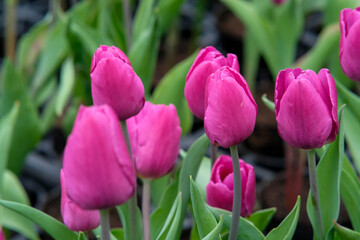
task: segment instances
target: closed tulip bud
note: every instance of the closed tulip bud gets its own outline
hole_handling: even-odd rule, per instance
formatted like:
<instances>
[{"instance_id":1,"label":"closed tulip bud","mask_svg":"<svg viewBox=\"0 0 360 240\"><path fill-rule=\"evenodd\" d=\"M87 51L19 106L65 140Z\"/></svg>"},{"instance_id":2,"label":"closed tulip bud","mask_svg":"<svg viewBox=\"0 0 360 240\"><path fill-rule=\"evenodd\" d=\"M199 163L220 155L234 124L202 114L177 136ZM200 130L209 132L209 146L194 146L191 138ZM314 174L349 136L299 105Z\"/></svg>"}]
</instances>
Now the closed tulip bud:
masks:
<instances>
[{"instance_id":1,"label":"closed tulip bud","mask_svg":"<svg viewBox=\"0 0 360 240\"><path fill-rule=\"evenodd\" d=\"M113 110L108 105L85 107L81 106L77 115L72 132L68 138L65 149L63 167L66 177L67 192L70 199L84 209L102 209L112 207L126 202L129 198L133 196L136 182L135 170L133 168L132 161L128 152L125 140L117 118Z\"/></svg>"},{"instance_id":2,"label":"closed tulip bud","mask_svg":"<svg viewBox=\"0 0 360 240\"><path fill-rule=\"evenodd\" d=\"M225 148L236 145L243 141L250 136L254 129L257 112L257 106L253 98L249 88L245 80L241 75L241 74L229 67L223 67L209 77L206 89L205 100L205 115L204 124L206 133L213 145L219 145Z\"/></svg>"},{"instance_id":3,"label":"closed tulip bud","mask_svg":"<svg viewBox=\"0 0 360 240\"><path fill-rule=\"evenodd\" d=\"M126 55L119 49L114 46L110 47L102 45L98 48L94 54L92 61L90 74L91 78L91 84L93 101L95 105L109 104L113 108L120 120L124 120L137 114L142 108L145 102L144 93L144 87L140 79L134 71Z\"/></svg>"},{"instance_id":4,"label":"closed tulip bud","mask_svg":"<svg viewBox=\"0 0 360 240\"><path fill-rule=\"evenodd\" d=\"M359 66L360 60L360 7L359 7L354 10L352 9L343 9L340 14L340 28L341 32L340 45L340 60L341 66L346 75L353 80L360 81L360 70Z\"/></svg>"},{"instance_id":5,"label":"closed tulip bud","mask_svg":"<svg viewBox=\"0 0 360 240\"><path fill-rule=\"evenodd\" d=\"M168 106L164 105L155 105L149 102L146 102L144 107L139 114L127 120L127 123L133 155L137 173L140 177L152 179L161 177L168 173L171 170L175 163L178 155L180 146L179 146L181 135L181 129L179 120L176 109L172 104Z\"/></svg>"},{"instance_id":6,"label":"closed tulip bud","mask_svg":"<svg viewBox=\"0 0 360 240\"><path fill-rule=\"evenodd\" d=\"M224 209L232 212L233 203L234 181L232 160L230 156L222 155L216 161L212 169L211 173L211 177L209 182L206 188L207 198L207 203L211 206ZM254 207L256 199L256 192L255 188L256 184L256 180L254 170L250 164L246 164L243 160L239 159L241 176L241 217L250 216Z\"/></svg>"},{"instance_id":7,"label":"closed tulip bud","mask_svg":"<svg viewBox=\"0 0 360 240\"><path fill-rule=\"evenodd\" d=\"M228 54L226 59L220 52L218 52L215 48L210 46L205 48L200 51L198 55L190 69L186 78L186 81L184 94L187 101L190 109L194 115L201 119L204 119L205 105L205 90L207 78L213 73L220 68L224 66L228 66L232 68L237 71L239 71L239 64L236 55L232 54Z\"/></svg>"},{"instance_id":8,"label":"closed tulip bud","mask_svg":"<svg viewBox=\"0 0 360 240\"><path fill-rule=\"evenodd\" d=\"M280 71L277 77L275 87L275 114L278 127L278 133L283 139L293 147L307 149L320 148L326 143L334 141L338 133L339 126L337 112L337 94L334 80L327 69L321 69L318 74L310 70L304 70L298 69L288 69Z\"/></svg>"},{"instance_id":9,"label":"closed tulip bud","mask_svg":"<svg viewBox=\"0 0 360 240\"><path fill-rule=\"evenodd\" d=\"M75 231L86 231L91 230L99 226L100 222L100 216L98 210L87 210L83 209L70 199L69 199L67 195L66 188L65 175L63 169L62 169L60 174L61 178L61 213L64 223L70 230Z\"/></svg>"}]
</instances>

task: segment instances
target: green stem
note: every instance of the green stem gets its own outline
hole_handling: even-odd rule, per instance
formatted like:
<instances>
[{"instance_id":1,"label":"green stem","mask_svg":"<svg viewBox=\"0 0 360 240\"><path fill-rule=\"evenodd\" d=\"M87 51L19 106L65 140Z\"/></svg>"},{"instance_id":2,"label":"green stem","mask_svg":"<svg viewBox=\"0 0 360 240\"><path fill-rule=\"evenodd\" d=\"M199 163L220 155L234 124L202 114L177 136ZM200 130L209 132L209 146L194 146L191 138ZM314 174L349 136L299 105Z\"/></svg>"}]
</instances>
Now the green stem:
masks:
<instances>
[{"instance_id":1,"label":"green stem","mask_svg":"<svg viewBox=\"0 0 360 240\"><path fill-rule=\"evenodd\" d=\"M135 184L135 189L134 191L135 193L133 197L129 199L129 212L130 232L130 239L138 240L138 236L137 216L137 187ZM125 140L128 150L129 154L131 158L133 167L136 172L135 164L134 164L132 152L131 147L126 120L123 121L120 121L121 126Z\"/></svg>"},{"instance_id":2,"label":"green stem","mask_svg":"<svg viewBox=\"0 0 360 240\"><path fill-rule=\"evenodd\" d=\"M232 217L232 221L230 229L229 238L227 239L232 240L236 240L239 226L240 215L241 211L241 177L239 161L237 146L235 145L236 146L231 146L230 149L232 159L233 169L234 185L233 198Z\"/></svg>"},{"instance_id":3,"label":"green stem","mask_svg":"<svg viewBox=\"0 0 360 240\"><path fill-rule=\"evenodd\" d=\"M122 1L123 5L123 18L125 27L126 47L126 52L128 52L130 48L132 43L131 32L131 25L132 27L131 18L131 10L129 2L129 0L124 0Z\"/></svg>"},{"instance_id":4,"label":"green stem","mask_svg":"<svg viewBox=\"0 0 360 240\"><path fill-rule=\"evenodd\" d=\"M100 218L101 228L102 240L110 240L110 228L109 213L109 209L103 209L101 210L100 211Z\"/></svg>"},{"instance_id":5,"label":"green stem","mask_svg":"<svg viewBox=\"0 0 360 240\"><path fill-rule=\"evenodd\" d=\"M211 162L213 166L217 158L217 146L211 144Z\"/></svg>"},{"instance_id":6,"label":"green stem","mask_svg":"<svg viewBox=\"0 0 360 240\"><path fill-rule=\"evenodd\" d=\"M142 208L143 228L143 239L145 240L149 240L151 239L150 230L150 207L151 179L144 179L143 182L143 187L142 204Z\"/></svg>"},{"instance_id":7,"label":"green stem","mask_svg":"<svg viewBox=\"0 0 360 240\"><path fill-rule=\"evenodd\" d=\"M308 159L309 178L310 184L311 199L313 204L315 207L315 216L317 223L316 225L318 225L320 229L321 239L325 239L325 237L321 215L320 201L318 188L317 175L316 169L315 150L313 149L307 151Z\"/></svg>"}]
</instances>

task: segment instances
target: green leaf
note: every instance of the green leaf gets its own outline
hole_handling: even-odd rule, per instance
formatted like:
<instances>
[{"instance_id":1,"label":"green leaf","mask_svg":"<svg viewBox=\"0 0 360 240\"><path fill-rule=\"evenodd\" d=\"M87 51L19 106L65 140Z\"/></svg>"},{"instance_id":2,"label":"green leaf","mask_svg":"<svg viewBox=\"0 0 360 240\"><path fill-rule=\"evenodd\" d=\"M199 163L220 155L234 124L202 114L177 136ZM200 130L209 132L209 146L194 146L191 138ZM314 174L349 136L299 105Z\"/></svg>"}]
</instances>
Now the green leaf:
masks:
<instances>
[{"instance_id":1,"label":"green leaf","mask_svg":"<svg viewBox=\"0 0 360 240\"><path fill-rule=\"evenodd\" d=\"M323 154L317 167L317 177L318 183L321 213L322 223L323 221L323 232L327 236L333 226L333 220L337 220L339 214L340 204L340 188L341 172L343 163L344 149L344 139L343 122L340 114L340 120L339 133L335 141L328 146L324 154ZM307 203L307 209L308 215L312 224L315 236L320 237L320 230L315 217L315 207L310 195L309 193Z\"/></svg>"},{"instance_id":2,"label":"green leaf","mask_svg":"<svg viewBox=\"0 0 360 240\"><path fill-rule=\"evenodd\" d=\"M253 223L244 218L240 217L240 221L238 231L237 239L243 239L260 240L265 239L265 238L261 231L255 227ZM232 213L228 211L221 209L217 208L209 207L210 210L214 215L219 222L220 220L220 216L223 216L224 220L224 226L228 229L230 228L232 220Z\"/></svg>"},{"instance_id":3,"label":"green leaf","mask_svg":"<svg viewBox=\"0 0 360 240\"><path fill-rule=\"evenodd\" d=\"M45 42L44 46L40 54L39 60L32 83L31 90L32 94L36 95L37 92L50 77L56 72L63 61L68 54L69 50L68 42L66 37L66 33L68 25L67 21L65 19L61 19L56 22L53 28L49 31L47 36Z\"/></svg>"},{"instance_id":4,"label":"green leaf","mask_svg":"<svg viewBox=\"0 0 360 240\"><path fill-rule=\"evenodd\" d=\"M71 94L73 90L75 82L75 68L73 59L70 57L68 57L63 64L62 69L61 67L60 83L57 95L56 102L56 107L55 111L58 116L62 116L65 107L71 96Z\"/></svg>"},{"instance_id":5,"label":"green leaf","mask_svg":"<svg viewBox=\"0 0 360 240\"><path fill-rule=\"evenodd\" d=\"M0 205L12 210L13 211L22 215L41 227L45 231L55 239L59 239L76 240L78 239L78 234L68 229L65 225L61 223L57 220L50 216L34 208L18 203L4 200L0 200Z\"/></svg>"},{"instance_id":6,"label":"green leaf","mask_svg":"<svg viewBox=\"0 0 360 240\"><path fill-rule=\"evenodd\" d=\"M250 90L254 93L256 89L255 89L257 73L258 73L260 57L260 51L257 45L253 40L250 34L245 34L243 41L244 41L243 49L244 53L244 76L249 86Z\"/></svg>"},{"instance_id":7,"label":"green leaf","mask_svg":"<svg viewBox=\"0 0 360 240\"><path fill-rule=\"evenodd\" d=\"M143 31L137 40L132 46L129 51L128 56L134 70L142 81L145 89L145 96L148 96L150 92L156 65L158 55L158 51L160 43L160 37L156 21L153 21L147 29Z\"/></svg>"},{"instance_id":8,"label":"green leaf","mask_svg":"<svg viewBox=\"0 0 360 240\"><path fill-rule=\"evenodd\" d=\"M92 230L92 231L96 237L96 239L102 240L101 239L101 225L96 228ZM117 240L117 239L112 233L111 231L110 238L112 240Z\"/></svg>"},{"instance_id":9,"label":"green leaf","mask_svg":"<svg viewBox=\"0 0 360 240\"><path fill-rule=\"evenodd\" d=\"M360 238L360 233L345 227L341 226L341 225L334 222L334 226L336 234L340 237L341 240L359 240Z\"/></svg>"},{"instance_id":10,"label":"green leaf","mask_svg":"<svg viewBox=\"0 0 360 240\"><path fill-rule=\"evenodd\" d=\"M200 165L198 171L195 181L201 194L204 199L206 199L206 188L210 180L211 176L211 167L212 169L211 159L207 157L204 157L202 160Z\"/></svg>"},{"instance_id":11,"label":"green leaf","mask_svg":"<svg viewBox=\"0 0 360 240\"><path fill-rule=\"evenodd\" d=\"M124 239L129 240L133 240L131 239L130 238L130 230L131 230L130 226L129 207L129 203L127 202L117 207L116 208L118 213L120 217L121 222L124 230ZM137 210L137 216L138 238L141 239L142 235L142 228L141 213L138 207Z\"/></svg>"},{"instance_id":12,"label":"green leaf","mask_svg":"<svg viewBox=\"0 0 360 240\"><path fill-rule=\"evenodd\" d=\"M87 240L86 236L83 232L79 232L78 240Z\"/></svg>"},{"instance_id":13,"label":"green leaf","mask_svg":"<svg viewBox=\"0 0 360 240\"><path fill-rule=\"evenodd\" d=\"M190 194L190 181L189 177L192 176L196 179L197 172L204 155L206 152L210 144L210 142L206 135L207 134L203 134L189 149L183 163L180 173L179 187L178 191L182 193L182 199L181 224L185 218L187 206L189 200ZM177 233L180 234L180 232Z\"/></svg>"},{"instance_id":14,"label":"green leaf","mask_svg":"<svg viewBox=\"0 0 360 240\"><path fill-rule=\"evenodd\" d=\"M155 104L174 104L177 110L179 116L182 129L182 134L184 135L191 130L192 124L188 128L187 123L187 114L189 111L183 107L187 108L187 103L184 96L184 90L186 78L188 72L198 53L197 50L195 53L172 68L161 80L155 89L151 101ZM190 112L190 116L192 120L192 116Z\"/></svg>"},{"instance_id":15,"label":"green leaf","mask_svg":"<svg viewBox=\"0 0 360 240\"><path fill-rule=\"evenodd\" d=\"M196 185L192 179L191 175L190 178L190 190L193 213L195 220L199 233L199 235L201 239L205 237L207 235L214 229L217 224L217 222L214 216L211 212L207 207L204 200L201 195L199 190Z\"/></svg>"},{"instance_id":16,"label":"green leaf","mask_svg":"<svg viewBox=\"0 0 360 240\"><path fill-rule=\"evenodd\" d=\"M291 240L295 231L297 224L299 216L300 206L300 196L299 196L296 203L294 207L287 217L282 221L278 227L273 229L266 237L265 239L268 240L276 240L280 239L285 240Z\"/></svg>"},{"instance_id":17,"label":"green leaf","mask_svg":"<svg viewBox=\"0 0 360 240\"><path fill-rule=\"evenodd\" d=\"M111 234L118 240L123 240L125 239L124 234L124 230L121 228L112 228L111 230Z\"/></svg>"},{"instance_id":18,"label":"green leaf","mask_svg":"<svg viewBox=\"0 0 360 240\"><path fill-rule=\"evenodd\" d=\"M179 201L178 204L175 214L174 218L173 219L169 230L166 237L166 240L171 240L175 239L178 231L181 230L182 230L182 224L180 224L181 216L182 201L181 192L180 192L178 196Z\"/></svg>"},{"instance_id":19,"label":"green leaf","mask_svg":"<svg viewBox=\"0 0 360 240\"><path fill-rule=\"evenodd\" d=\"M41 130L44 135L47 131L51 130L50 129L53 125L56 119L56 115L55 111L56 105L56 95L52 95L54 96L52 98L48 100L47 104L44 106L41 117Z\"/></svg>"},{"instance_id":20,"label":"green leaf","mask_svg":"<svg viewBox=\"0 0 360 240\"><path fill-rule=\"evenodd\" d=\"M35 107L39 108L43 107L44 104L55 95L56 95L57 87L57 80L58 82L57 76L52 76L39 90L36 96L34 96L34 103Z\"/></svg>"},{"instance_id":21,"label":"green leaf","mask_svg":"<svg viewBox=\"0 0 360 240\"><path fill-rule=\"evenodd\" d=\"M223 225L223 218L221 214L220 217L219 222L211 232L202 239L203 240L215 240L219 238L219 233L220 235Z\"/></svg>"},{"instance_id":22,"label":"green leaf","mask_svg":"<svg viewBox=\"0 0 360 240\"><path fill-rule=\"evenodd\" d=\"M141 35L141 33L147 29L152 21L155 13L154 8L154 4L155 0L141 0L137 9L133 24L133 33L132 31L133 37L133 41L137 41L137 40Z\"/></svg>"},{"instance_id":23,"label":"green leaf","mask_svg":"<svg viewBox=\"0 0 360 240\"><path fill-rule=\"evenodd\" d=\"M275 105L273 101L272 103L272 101L268 99L266 94L263 94L261 99L262 99L263 102L268 108L269 109L274 112L275 110Z\"/></svg>"},{"instance_id":24,"label":"green leaf","mask_svg":"<svg viewBox=\"0 0 360 240\"><path fill-rule=\"evenodd\" d=\"M5 208L0 205L0 225L8 229L18 232L23 235L30 239L35 239L35 240L39 239L36 232L34 224L29 220L23 216L17 213ZM28 197L25 190L19 180L15 174L8 170L1 174L2 178L2 184L0 189L2 194L1 195L3 200L15 201L16 202L28 205L30 204Z\"/></svg>"},{"instance_id":25,"label":"green leaf","mask_svg":"<svg viewBox=\"0 0 360 240\"><path fill-rule=\"evenodd\" d=\"M20 171L21 171L26 154L33 148L40 138L40 129L38 115L33 103L27 91L26 87L19 74L9 60L5 60L3 63L1 80L0 109L0 117L1 117L8 113L16 101L20 102L20 107L18 116L16 121L12 139L10 149L8 165L8 169L19 175Z\"/></svg>"},{"instance_id":26,"label":"green leaf","mask_svg":"<svg viewBox=\"0 0 360 240\"><path fill-rule=\"evenodd\" d=\"M266 209L260 210L254 213L249 217L247 219L255 225L260 231L264 231L270 222L274 215L276 211L276 208L270 208Z\"/></svg>"},{"instance_id":27,"label":"green leaf","mask_svg":"<svg viewBox=\"0 0 360 240\"><path fill-rule=\"evenodd\" d=\"M181 6L184 1L185 0L159 0L157 7L157 13L159 21L159 26L161 35L163 35L168 29L172 24L173 22L177 17Z\"/></svg>"},{"instance_id":28,"label":"green leaf","mask_svg":"<svg viewBox=\"0 0 360 240\"><path fill-rule=\"evenodd\" d=\"M350 8L354 9L359 6L360 2L360 1L356 0L327 0L326 3L324 11L324 19L325 25L336 23L338 24L340 13L341 10L346 8Z\"/></svg>"},{"instance_id":29,"label":"green leaf","mask_svg":"<svg viewBox=\"0 0 360 240\"><path fill-rule=\"evenodd\" d=\"M358 177L355 172L349 160L345 157L342 170L340 190L341 192L341 197L351 221L353 227L356 231L360 231L360 201L359 203L360 195L360 183Z\"/></svg>"}]
</instances>

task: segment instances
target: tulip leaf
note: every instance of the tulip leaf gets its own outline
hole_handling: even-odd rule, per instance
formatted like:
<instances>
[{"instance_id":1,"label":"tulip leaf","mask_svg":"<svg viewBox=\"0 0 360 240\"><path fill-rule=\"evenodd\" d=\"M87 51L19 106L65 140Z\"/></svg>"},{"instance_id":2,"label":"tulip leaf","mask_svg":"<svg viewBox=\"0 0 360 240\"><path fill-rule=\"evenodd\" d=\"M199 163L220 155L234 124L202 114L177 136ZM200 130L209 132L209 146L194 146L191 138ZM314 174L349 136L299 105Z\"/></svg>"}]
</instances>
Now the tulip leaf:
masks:
<instances>
[{"instance_id":1,"label":"tulip leaf","mask_svg":"<svg viewBox=\"0 0 360 240\"><path fill-rule=\"evenodd\" d=\"M243 52L244 50L244 76L249 86L250 90L254 93L256 89L255 90L256 83L256 79L259 67L260 55L260 51L258 47L254 41L253 40L250 34L245 34L243 41L244 41Z\"/></svg>"},{"instance_id":2,"label":"tulip leaf","mask_svg":"<svg viewBox=\"0 0 360 240\"><path fill-rule=\"evenodd\" d=\"M32 82L31 90L33 95L36 95L37 92L43 85L59 67L65 58L68 54L69 50L68 42L66 37L66 33L68 25L68 23L65 19L61 19L56 22L54 26L49 32L46 38L44 46L40 54L38 63Z\"/></svg>"},{"instance_id":3,"label":"tulip leaf","mask_svg":"<svg viewBox=\"0 0 360 240\"><path fill-rule=\"evenodd\" d=\"M56 107L55 111L58 116L62 116L65 107L71 96L75 83L75 68L73 59L70 57L68 57L63 64L62 69L61 67L60 83L57 95L56 102Z\"/></svg>"},{"instance_id":4,"label":"tulip leaf","mask_svg":"<svg viewBox=\"0 0 360 240\"><path fill-rule=\"evenodd\" d=\"M1 206L0 207L0 225L6 228L20 233L30 239L35 240L39 239L36 232L34 224L29 220L20 214L10 210ZM15 201L22 204L29 205L30 203L25 190L21 184L19 180L15 174L8 170L1 174L2 178L2 184L0 189L2 194L1 195L3 200Z\"/></svg>"},{"instance_id":5,"label":"tulip leaf","mask_svg":"<svg viewBox=\"0 0 360 240\"><path fill-rule=\"evenodd\" d=\"M17 100L20 104L19 113L15 124L8 159L7 168L17 174L19 174L21 170L27 153L33 148L40 138L40 127L38 114L30 97L27 91L25 84L22 80L20 75L9 60L5 60L3 63L2 68L0 100L0 118L7 114Z\"/></svg>"},{"instance_id":6,"label":"tulip leaf","mask_svg":"<svg viewBox=\"0 0 360 240\"><path fill-rule=\"evenodd\" d=\"M92 231L96 237L96 239L102 239L100 238L101 234L101 225L98 226L98 227L92 230ZM112 232L113 229L111 229L110 238L110 240L117 240L117 239ZM126 239L125 237L124 239Z\"/></svg>"},{"instance_id":7,"label":"tulip leaf","mask_svg":"<svg viewBox=\"0 0 360 240\"><path fill-rule=\"evenodd\" d=\"M87 240L86 236L83 232L79 232L78 239L79 240Z\"/></svg>"},{"instance_id":8,"label":"tulip leaf","mask_svg":"<svg viewBox=\"0 0 360 240\"><path fill-rule=\"evenodd\" d=\"M178 15L181 6L184 1L185 0L159 0L157 6L157 13L159 21L159 27L161 36L162 35L167 31L172 24L174 20Z\"/></svg>"},{"instance_id":9,"label":"tulip leaf","mask_svg":"<svg viewBox=\"0 0 360 240\"><path fill-rule=\"evenodd\" d=\"M248 220L254 224L260 231L264 231L270 222L274 215L276 211L276 208L270 208L266 209L260 210L254 213L249 217L246 219Z\"/></svg>"},{"instance_id":10,"label":"tulip leaf","mask_svg":"<svg viewBox=\"0 0 360 240\"><path fill-rule=\"evenodd\" d=\"M55 239L59 239L76 240L78 239L78 234L70 230L63 224L54 218L34 208L18 203L4 200L0 200L0 205L1 205L27 218L33 222L38 225L45 231Z\"/></svg>"},{"instance_id":11,"label":"tulip leaf","mask_svg":"<svg viewBox=\"0 0 360 240\"><path fill-rule=\"evenodd\" d=\"M360 233L356 231L350 229L342 226L339 224L335 222L334 223L334 227L335 231L339 238L339 239L344 240L353 240L360 239Z\"/></svg>"},{"instance_id":12,"label":"tulip leaf","mask_svg":"<svg viewBox=\"0 0 360 240\"><path fill-rule=\"evenodd\" d=\"M210 180L211 176L211 167L212 169L211 159L207 157L204 157L199 167L198 172L196 177L195 182L201 194L204 199L206 198L206 188Z\"/></svg>"},{"instance_id":13,"label":"tulip leaf","mask_svg":"<svg viewBox=\"0 0 360 240\"><path fill-rule=\"evenodd\" d=\"M221 232L223 225L224 219L223 221L223 217L224 216L220 215L219 222L211 232L203 238L201 239L204 240L214 240L219 239L219 235Z\"/></svg>"},{"instance_id":14,"label":"tulip leaf","mask_svg":"<svg viewBox=\"0 0 360 240\"><path fill-rule=\"evenodd\" d=\"M274 112L275 110L275 103L268 99L266 94L263 94L261 99L262 99L263 102L268 108L269 109Z\"/></svg>"},{"instance_id":15,"label":"tulip leaf","mask_svg":"<svg viewBox=\"0 0 360 240\"><path fill-rule=\"evenodd\" d=\"M38 92L36 96L34 96L34 104L37 108L41 108L50 99L53 98L54 95L56 95L57 87L57 78L56 76L52 76L43 86Z\"/></svg>"},{"instance_id":16,"label":"tulip leaf","mask_svg":"<svg viewBox=\"0 0 360 240\"><path fill-rule=\"evenodd\" d=\"M182 203L181 218L181 222L180 220L181 226L185 217L190 195L190 176L196 177L201 161L207 150L210 144L210 142L206 135L207 134L203 134L189 149L183 162L180 174L179 186L178 191L182 193ZM179 236L180 232L179 230L178 234Z\"/></svg>"},{"instance_id":17,"label":"tulip leaf","mask_svg":"<svg viewBox=\"0 0 360 240\"><path fill-rule=\"evenodd\" d=\"M359 1L357 0L327 0L326 3L324 11L324 19L325 25L331 24L334 23L338 24L340 13L341 10L346 8L350 8L354 9L359 6Z\"/></svg>"},{"instance_id":18,"label":"tulip leaf","mask_svg":"<svg viewBox=\"0 0 360 240\"><path fill-rule=\"evenodd\" d=\"M154 12L155 14L154 8L154 4L155 0L141 0L137 9L133 24L133 40L136 41L140 36L142 32L146 30L149 26L149 25L153 20Z\"/></svg>"},{"instance_id":19,"label":"tulip leaf","mask_svg":"<svg viewBox=\"0 0 360 240\"><path fill-rule=\"evenodd\" d=\"M269 232L265 239L268 240L276 240L280 239L287 240L291 240L295 231L297 224L299 216L300 208L300 196L299 196L295 205L291 212L288 215L280 224L277 228L275 228Z\"/></svg>"},{"instance_id":20,"label":"tulip leaf","mask_svg":"<svg viewBox=\"0 0 360 240\"><path fill-rule=\"evenodd\" d=\"M343 165L340 190L341 192L341 197L351 221L353 227L356 231L360 231L360 201L359 203L360 195L360 183L358 178L348 159L345 157Z\"/></svg>"},{"instance_id":21,"label":"tulip leaf","mask_svg":"<svg viewBox=\"0 0 360 240\"><path fill-rule=\"evenodd\" d=\"M240 221L238 231L237 239L246 239L257 240L261 240L265 239L265 237L259 229L255 227L255 225L251 222L244 218L240 217ZM229 229L231 225L232 219L231 215L232 213L226 210L215 208L209 206L210 211L212 212L217 220L220 221L220 217L221 215L224 219L224 228Z\"/></svg>"},{"instance_id":22,"label":"tulip leaf","mask_svg":"<svg viewBox=\"0 0 360 240\"><path fill-rule=\"evenodd\" d=\"M198 230L200 238L202 239L207 235L214 229L217 224L217 222L214 216L211 212L207 207L203 198L200 193L200 192L198 188L194 182L191 176L190 177L190 190L193 213Z\"/></svg>"},{"instance_id":23,"label":"tulip leaf","mask_svg":"<svg viewBox=\"0 0 360 240\"><path fill-rule=\"evenodd\" d=\"M338 135L334 142L329 145L322 156L317 167L317 177L319 192L320 209L323 226L323 231L327 236L333 226L333 220L337 220L340 208L340 187L341 173L344 155L344 143L343 118L341 113L339 123L340 123ZM321 235L321 230L319 225L315 216L315 205L311 198L311 194L309 192L307 203L307 209L308 215L313 227L314 234L318 239Z\"/></svg>"},{"instance_id":24,"label":"tulip leaf","mask_svg":"<svg viewBox=\"0 0 360 240\"><path fill-rule=\"evenodd\" d=\"M111 231L111 235L115 237L118 240L125 240L124 233L124 229L120 228L112 228Z\"/></svg>"},{"instance_id":25,"label":"tulip leaf","mask_svg":"<svg viewBox=\"0 0 360 240\"><path fill-rule=\"evenodd\" d=\"M177 110L179 116L180 122L182 129L182 134L184 135L190 131L192 127L192 121L193 117L187 105L184 95L184 90L186 78L188 72L198 53L198 50L195 53L172 68L161 80L155 89L151 101L155 104L174 104ZM189 124L189 120L191 121Z\"/></svg>"},{"instance_id":26,"label":"tulip leaf","mask_svg":"<svg viewBox=\"0 0 360 240\"><path fill-rule=\"evenodd\" d=\"M121 220L122 225L124 230L124 239L127 240L133 240L131 239L130 238L131 234L130 233L131 230L129 212L130 214L129 207L129 201L117 207L116 208L118 213ZM142 233L142 228L141 213L138 207L137 209L137 224L138 230L137 228L138 234L138 239L141 239Z\"/></svg>"}]
</instances>

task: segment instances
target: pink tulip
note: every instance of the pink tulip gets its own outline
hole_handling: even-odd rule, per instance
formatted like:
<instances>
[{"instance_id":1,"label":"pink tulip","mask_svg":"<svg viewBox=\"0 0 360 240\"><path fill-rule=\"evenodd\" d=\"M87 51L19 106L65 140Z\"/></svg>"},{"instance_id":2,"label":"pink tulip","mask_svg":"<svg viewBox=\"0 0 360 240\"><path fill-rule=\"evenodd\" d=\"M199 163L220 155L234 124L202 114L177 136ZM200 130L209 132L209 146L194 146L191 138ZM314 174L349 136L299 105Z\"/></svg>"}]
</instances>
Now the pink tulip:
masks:
<instances>
[{"instance_id":1,"label":"pink tulip","mask_svg":"<svg viewBox=\"0 0 360 240\"><path fill-rule=\"evenodd\" d=\"M287 143L296 148L312 149L322 147L325 143L334 141L338 133L337 100L337 94L334 80L327 69L321 69L318 74L310 70L304 70L298 69L288 69L280 71L277 77L275 87L275 114L278 126L278 133Z\"/></svg>"},{"instance_id":2,"label":"pink tulip","mask_svg":"<svg viewBox=\"0 0 360 240\"><path fill-rule=\"evenodd\" d=\"M80 207L67 196L66 187L65 176L63 168L60 173L61 177L61 212L64 223L70 230L75 231L87 231L95 228L99 226L100 222L99 210L85 210Z\"/></svg>"},{"instance_id":3,"label":"pink tulip","mask_svg":"<svg viewBox=\"0 0 360 240\"><path fill-rule=\"evenodd\" d=\"M132 146L133 156L136 167L137 174L143 178L158 178L163 176L169 172L173 167L176 161L179 151L179 146L181 134L181 129L179 120L176 109L172 104L168 106L164 105L155 105L149 102L146 102L144 107L139 114L127 120L131 145Z\"/></svg>"},{"instance_id":4,"label":"pink tulip","mask_svg":"<svg viewBox=\"0 0 360 240\"><path fill-rule=\"evenodd\" d=\"M206 133L213 145L219 145L225 148L236 145L243 141L250 136L254 129L257 112L257 106L253 98L249 88L245 80L241 75L241 74L229 67L222 67L209 77L207 84L205 98L205 115L204 124Z\"/></svg>"},{"instance_id":5,"label":"pink tulip","mask_svg":"<svg viewBox=\"0 0 360 240\"><path fill-rule=\"evenodd\" d=\"M288 0L273 0L273 2L277 5L279 5L285 2L286 1Z\"/></svg>"},{"instance_id":6,"label":"pink tulip","mask_svg":"<svg viewBox=\"0 0 360 240\"><path fill-rule=\"evenodd\" d=\"M1 226L0 227L0 240L6 240L6 239Z\"/></svg>"},{"instance_id":7,"label":"pink tulip","mask_svg":"<svg viewBox=\"0 0 360 240\"><path fill-rule=\"evenodd\" d=\"M231 157L226 155L221 155L216 161L212 169L210 182L208 184L206 189L207 195L207 203L211 206L224 209L232 212L233 200L234 185L233 178L233 168L232 161ZM239 159L241 176L241 217L250 216L254 207L256 199L256 193L255 188L256 182L254 170L250 164L246 164L243 160Z\"/></svg>"},{"instance_id":8,"label":"pink tulip","mask_svg":"<svg viewBox=\"0 0 360 240\"><path fill-rule=\"evenodd\" d=\"M352 9L343 9L340 14L340 28L341 32L340 45L340 60L341 66L346 75L353 80L360 81L360 70L359 66L360 60L360 6L354 10Z\"/></svg>"},{"instance_id":9,"label":"pink tulip","mask_svg":"<svg viewBox=\"0 0 360 240\"><path fill-rule=\"evenodd\" d=\"M227 66L231 67L237 71L239 71L239 64L236 55L232 54L228 54L226 58L212 46L204 48L200 51L198 55L190 69L186 78L186 81L184 94L187 101L190 109L194 115L201 119L204 119L205 105L205 88L207 79L210 75L223 66Z\"/></svg>"},{"instance_id":10,"label":"pink tulip","mask_svg":"<svg viewBox=\"0 0 360 240\"><path fill-rule=\"evenodd\" d=\"M77 115L72 132L67 141L64 154L64 171L66 176L67 194L71 200L84 209L102 209L112 207L126 202L129 198L133 196L136 182L136 176L118 120L113 110L108 105L86 107L81 106Z\"/></svg>"},{"instance_id":11,"label":"pink tulip","mask_svg":"<svg viewBox=\"0 0 360 240\"><path fill-rule=\"evenodd\" d=\"M144 93L144 87L140 79L134 71L126 55L119 49L114 46L110 47L102 45L98 48L94 54L92 61L90 74L91 78L92 94L94 104L97 105L108 104L113 108L120 120L124 120L137 114L142 108L145 102Z\"/></svg>"}]
</instances>

